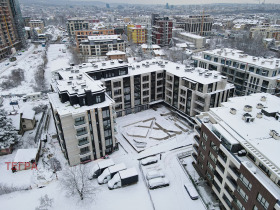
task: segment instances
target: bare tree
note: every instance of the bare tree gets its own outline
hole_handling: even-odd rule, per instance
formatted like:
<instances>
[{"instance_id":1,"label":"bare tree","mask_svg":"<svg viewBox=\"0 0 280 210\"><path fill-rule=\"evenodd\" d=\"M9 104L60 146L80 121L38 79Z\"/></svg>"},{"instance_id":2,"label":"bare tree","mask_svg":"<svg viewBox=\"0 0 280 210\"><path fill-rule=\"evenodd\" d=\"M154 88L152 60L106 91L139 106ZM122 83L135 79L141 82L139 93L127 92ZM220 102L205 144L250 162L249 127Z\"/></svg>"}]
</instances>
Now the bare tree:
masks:
<instances>
[{"instance_id":1,"label":"bare tree","mask_svg":"<svg viewBox=\"0 0 280 210\"><path fill-rule=\"evenodd\" d=\"M60 185L63 190L65 190L68 196L74 196L78 194L80 198L80 200L84 200L85 198L89 198L95 195L95 191L96 191L92 184L92 183L88 178L88 170L85 165L80 165L66 169L63 172L62 178L60 180Z\"/></svg>"},{"instance_id":2,"label":"bare tree","mask_svg":"<svg viewBox=\"0 0 280 210\"><path fill-rule=\"evenodd\" d=\"M51 209L53 203L53 199L49 198L47 194L43 195L45 196L40 197L40 204L39 206L34 209L36 210L46 210Z\"/></svg>"},{"instance_id":3,"label":"bare tree","mask_svg":"<svg viewBox=\"0 0 280 210\"><path fill-rule=\"evenodd\" d=\"M25 77L24 74L24 70L19 68L17 69L15 69L11 71L11 74L7 77L8 76L4 77L2 77L3 79L3 81L0 85L4 90L12 88L17 87L20 85L21 85L22 81L24 81Z\"/></svg>"}]
</instances>

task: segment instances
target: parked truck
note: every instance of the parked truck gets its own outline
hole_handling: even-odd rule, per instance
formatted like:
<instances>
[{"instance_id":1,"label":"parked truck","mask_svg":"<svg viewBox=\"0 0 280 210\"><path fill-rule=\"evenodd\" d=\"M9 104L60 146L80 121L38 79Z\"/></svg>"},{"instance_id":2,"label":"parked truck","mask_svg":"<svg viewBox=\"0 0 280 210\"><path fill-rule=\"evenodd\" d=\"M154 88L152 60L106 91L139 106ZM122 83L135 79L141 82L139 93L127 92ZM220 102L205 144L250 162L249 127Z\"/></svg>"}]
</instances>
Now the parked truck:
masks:
<instances>
[{"instance_id":1,"label":"parked truck","mask_svg":"<svg viewBox=\"0 0 280 210\"><path fill-rule=\"evenodd\" d=\"M98 183L100 184L104 184L108 182L114 175L120 171L125 170L126 168L125 164L123 163L119 163L121 164L118 164L111 166L104 170L102 174L98 177Z\"/></svg>"},{"instance_id":2,"label":"parked truck","mask_svg":"<svg viewBox=\"0 0 280 210\"><path fill-rule=\"evenodd\" d=\"M115 175L108 183L108 187L110 190L122 187L133 184L138 182L138 173L136 169L135 168L132 168L128 169L120 171L117 173Z\"/></svg>"},{"instance_id":3,"label":"parked truck","mask_svg":"<svg viewBox=\"0 0 280 210\"><path fill-rule=\"evenodd\" d=\"M107 160L102 160L98 162L97 162L92 171L90 174L89 179L91 179L96 178L102 174L105 169L111 166L115 165L112 159L105 159Z\"/></svg>"}]
</instances>

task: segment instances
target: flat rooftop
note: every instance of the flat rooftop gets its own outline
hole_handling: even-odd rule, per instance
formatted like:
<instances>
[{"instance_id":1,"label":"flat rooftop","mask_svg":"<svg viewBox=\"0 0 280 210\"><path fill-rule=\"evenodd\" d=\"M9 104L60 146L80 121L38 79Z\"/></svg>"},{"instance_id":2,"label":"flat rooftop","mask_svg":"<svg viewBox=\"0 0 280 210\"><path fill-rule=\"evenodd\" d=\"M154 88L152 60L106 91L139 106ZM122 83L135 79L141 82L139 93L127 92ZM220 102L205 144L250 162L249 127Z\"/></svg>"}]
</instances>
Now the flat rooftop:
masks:
<instances>
[{"instance_id":1,"label":"flat rooftop","mask_svg":"<svg viewBox=\"0 0 280 210\"><path fill-rule=\"evenodd\" d=\"M246 54L243 54L243 51L233 49L225 48L224 49L220 49L210 50L204 51L204 53L212 55L219 57L229 58L229 59L238 61L239 62L246 64L248 63L248 64L265 68L274 69L280 69L280 59L274 58L267 59L260 57L251 56Z\"/></svg>"},{"instance_id":2,"label":"flat rooftop","mask_svg":"<svg viewBox=\"0 0 280 210\"><path fill-rule=\"evenodd\" d=\"M128 66L128 75L118 76L121 77L125 77L131 75L137 75L157 71L161 70L165 70L179 77L183 77L188 80L195 83L195 82L203 84L209 84L228 79L216 71L212 71L205 69L197 67L198 68L186 67L185 65L167 61L161 59L155 58L156 59L147 60L140 62L124 63L120 63L116 61L110 61L100 62L92 64L91 63L83 64L81 69L79 69L79 72L87 73L97 71L115 68L124 66ZM234 86L231 84L227 84L228 89ZM108 78L104 80L111 80L112 78ZM78 68L76 65L74 68ZM117 78L119 77L112 77Z\"/></svg>"},{"instance_id":3,"label":"flat rooftop","mask_svg":"<svg viewBox=\"0 0 280 210\"><path fill-rule=\"evenodd\" d=\"M93 41L105 40L120 39L119 36L120 35L102 35L98 36L88 36L88 40Z\"/></svg>"},{"instance_id":4,"label":"flat rooftop","mask_svg":"<svg viewBox=\"0 0 280 210\"><path fill-rule=\"evenodd\" d=\"M280 98L266 93L256 93L248 96L229 98L229 101L222 103L222 107L215 108L211 108L210 112L214 113L221 121L218 123L223 127L243 145L246 149L257 157L265 163L271 170L280 175L280 160L279 156L280 140L276 140L270 135L270 131L273 130L280 134L280 121L277 121L275 117L268 117L263 114L261 118L256 118L257 114L262 112L261 107L257 108L257 104L262 104L264 110L270 111L271 113L280 112ZM249 114L254 118L254 122L245 122L242 118L245 113ZM252 111L248 112L243 110L245 105L248 105L252 107ZM236 114L231 114L229 110L233 107L236 111ZM266 96L266 101L262 101L260 100L262 96Z\"/></svg>"}]
</instances>

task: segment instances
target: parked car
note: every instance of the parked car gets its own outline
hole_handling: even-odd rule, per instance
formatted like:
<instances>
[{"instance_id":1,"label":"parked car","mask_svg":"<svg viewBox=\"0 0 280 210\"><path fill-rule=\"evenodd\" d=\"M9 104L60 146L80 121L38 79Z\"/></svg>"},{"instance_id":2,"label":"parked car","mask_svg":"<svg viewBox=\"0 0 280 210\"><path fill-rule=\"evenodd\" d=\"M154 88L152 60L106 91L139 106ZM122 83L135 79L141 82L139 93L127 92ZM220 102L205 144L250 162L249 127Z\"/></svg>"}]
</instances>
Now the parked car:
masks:
<instances>
[{"instance_id":1,"label":"parked car","mask_svg":"<svg viewBox=\"0 0 280 210\"><path fill-rule=\"evenodd\" d=\"M160 177L165 177L165 175L162 171L158 170L151 170L153 171L149 171L146 175L146 179L148 180Z\"/></svg>"},{"instance_id":2,"label":"parked car","mask_svg":"<svg viewBox=\"0 0 280 210\"><path fill-rule=\"evenodd\" d=\"M12 100L10 103L10 105L18 105L18 101L16 100Z\"/></svg>"},{"instance_id":3,"label":"parked car","mask_svg":"<svg viewBox=\"0 0 280 210\"><path fill-rule=\"evenodd\" d=\"M169 180L166 178L162 178L158 177L160 178L155 178L148 181L148 185L150 189L155 189L157 188L169 186Z\"/></svg>"},{"instance_id":4,"label":"parked car","mask_svg":"<svg viewBox=\"0 0 280 210\"><path fill-rule=\"evenodd\" d=\"M109 167L104 170L102 174L98 177L98 183L100 184L104 184L106 183L113 178L114 175L120 171L127 169L124 163L119 163L121 164L117 164Z\"/></svg>"},{"instance_id":5,"label":"parked car","mask_svg":"<svg viewBox=\"0 0 280 210\"><path fill-rule=\"evenodd\" d=\"M102 160L95 165L88 178L91 179L96 178L103 173L104 170L109 167L115 165L115 164L112 159L105 159L107 160Z\"/></svg>"},{"instance_id":6,"label":"parked car","mask_svg":"<svg viewBox=\"0 0 280 210\"><path fill-rule=\"evenodd\" d=\"M146 158L142 160L141 159L141 164L144 166L152 164L157 163L158 159L154 156Z\"/></svg>"},{"instance_id":7,"label":"parked car","mask_svg":"<svg viewBox=\"0 0 280 210\"><path fill-rule=\"evenodd\" d=\"M138 173L136 169L135 168L132 168L128 169L120 171L116 174L114 176L108 183L108 187L110 190L122 187L133 184L138 182Z\"/></svg>"},{"instance_id":8,"label":"parked car","mask_svg":"<svg viewBox=\"0 0 280 210\"><path fill-rule=\"evenodd\" d=\"M8 66L9 64L10 63L6 63L5 66Z\"/></svg>"},{"instance_id":9,"label":"parked car","mask_svg":"<svg viewBox=\"0 0 280 210\"><path fill-rule=\"evenodd\" d=\"M191 184L185 184L184 186L189 195L192 200L194 200L198 199L199 195L198 195L197 191L194 186L190 183Z\"/></svg>"}]
</instances>

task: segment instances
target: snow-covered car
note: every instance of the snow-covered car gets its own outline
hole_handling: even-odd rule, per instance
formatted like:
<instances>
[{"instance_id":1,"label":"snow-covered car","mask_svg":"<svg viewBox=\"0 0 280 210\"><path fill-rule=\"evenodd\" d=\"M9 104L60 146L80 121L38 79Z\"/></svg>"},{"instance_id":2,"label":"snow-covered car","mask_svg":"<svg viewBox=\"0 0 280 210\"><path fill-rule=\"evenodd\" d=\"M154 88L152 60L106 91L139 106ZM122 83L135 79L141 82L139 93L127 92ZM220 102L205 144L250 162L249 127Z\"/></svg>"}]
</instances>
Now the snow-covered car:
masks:
<instances>
[{"instance_id":1,"label":"snow-covered car","mask_svg":"<svg viewBox=\"0 0 280 210\"><path fill-rule=\"evenodd\" d=\"M153 171L149 171L146 175L146 179L148 180L160 177L165 177L165 175L162 171L158 170L151 170Z\"/></svg>"},{"instance_id":2,"label":"snow-covered car","mask_svg":"<svg viewBox=\"0 0 280 210\"><path fill-rule=\"evenodd\" d=\"M158 159L154 156L146 158L142 160L141 159L141 163L143 166L152 164L157 163Z\"/></svg>"},{"instance_id":3,"label":"snow-covered car","mask_svg":"<svg viewBox=\"0 0 280 210\"><path fill-rule=\"evenodd\" d=\"M157 188L169 186L169 180L166 178L162 178L158 177L160 178L155 178L148 181L148 185L150 189L155 189Z\"/></svg>"},{"instance_id":4,"label":"snow-covered car","mask_svg":"<svg viewBox=\"0 0 280 210\"><path fill-rule=\"evenodd\" d=\"M197 190L196 190L192 184L185 184L184 187L188 193L191 199L193 200L197 200L199 197Z\"/></svg>"},{"instance_id":5,"label":"snow-covered car","mask_svg":"<svg viewBox=\"0 0 280 210\"><path fill-rule=\"evenodd\" d=\"M5 66L8 66L9 64L10 63L6 63Z\"/></svg>"}]
</instances>

